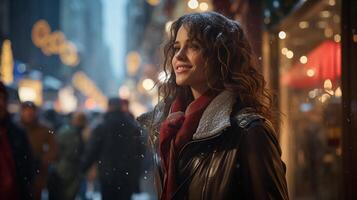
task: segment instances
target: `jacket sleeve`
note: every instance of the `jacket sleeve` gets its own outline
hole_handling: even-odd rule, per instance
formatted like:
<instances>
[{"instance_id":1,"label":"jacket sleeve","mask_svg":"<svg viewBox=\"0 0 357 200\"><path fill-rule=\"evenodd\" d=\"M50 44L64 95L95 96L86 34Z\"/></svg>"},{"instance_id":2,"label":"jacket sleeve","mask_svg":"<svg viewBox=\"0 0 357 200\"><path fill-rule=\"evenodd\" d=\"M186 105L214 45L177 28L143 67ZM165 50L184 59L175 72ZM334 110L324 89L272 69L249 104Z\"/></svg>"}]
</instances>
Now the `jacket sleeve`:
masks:
<instances>
[{"instance_id":1,"label":"jacket sleeve","mask_svg":"<svg viewBox=\"0 0 357 200\"><path fill-rule=\"evenodd\" d=\"M285 174L286 170L285 165L281 159L281 150L274 131L267 123L262 120L258 120L258 122L253 122L249 127L244 129L238 159L239 182L241 183L243 199L272 199L276 200L281 199L289 199Z\"/></svg>"}]
</instances>

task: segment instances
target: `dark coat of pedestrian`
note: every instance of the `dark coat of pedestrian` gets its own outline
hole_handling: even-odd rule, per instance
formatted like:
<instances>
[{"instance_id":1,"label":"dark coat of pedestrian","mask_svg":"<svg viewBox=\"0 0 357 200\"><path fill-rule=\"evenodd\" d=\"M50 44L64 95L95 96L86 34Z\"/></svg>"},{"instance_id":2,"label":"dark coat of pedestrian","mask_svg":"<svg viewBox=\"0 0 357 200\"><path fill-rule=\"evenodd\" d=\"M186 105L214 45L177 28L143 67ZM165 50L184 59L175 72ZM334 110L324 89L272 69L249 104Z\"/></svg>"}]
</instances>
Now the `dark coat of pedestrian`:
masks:
<instances>
[{"instance_id":1,"label":"dark coat of pedestrian","mask_svg":"<svg viewBox=\"0 0 357 200\"><path fill-rule=\"evenodd\" d=\"M37 106L32 102L23 102L21 106L21 110L20 123L21 127L25 130L30 143L31 148L33 153L34 161L35 172L36 174L34 178L33 184L34 198L36 200L40 200L42 193L43 189L47 188L48 171L49 167L54 161L57 155L58 148L57 144L55 140L54 132L52 131L46 126L39 121L38 110Z\"/></svg>"},{"instance_id":2,"label":"dark coat of pedestrian","mask_svg":"<svg viewBox=\"0 0 357 200\"><path fill-rule=\"evenodd\" d=\"M30 146L25 132L14 124L6 108L7 104L7 94L5 86L0 81L0 178L0 199L23 200L32 200L31 183L34 175L32 154Z\"/></svg>"},{"instance_id":3,"label":"dark coat of pedestrian","mask_svg":"<svg viewBox=\"0 0 357 200\"><path fill-rule=\"evenodd\" d=\"M93 131L89 140L87 146L83 160L83 168L86 172L95 161L98 164L99 178L103 200L130 199L133 194L139 192L139 182L141 167L141 163L144 151L141 131L133 118L120 110L120 99L109 99L108 112L104 114L102 121Z\"/></svg>"},{"instance_id":4,"label":"dark coat of pedestrian","mask_svg":"<svg viewBox=\"0 0 357 200\"><path fill-rule=\"evenodd\" d=\"M50 200L74 200L79 190L80 184L83 177L81 171L80 166L80 162L83 155L84 149L84 144L82 136L82 132L86 125L86 117L84 113L80 112L77 112L72 114L71 120L70 124L66 124L60 129L56 135L56 139L59 147L58 158L55 163L53 169L51 176L51 186L49 192Z\"/></svg>"}]
</instances>

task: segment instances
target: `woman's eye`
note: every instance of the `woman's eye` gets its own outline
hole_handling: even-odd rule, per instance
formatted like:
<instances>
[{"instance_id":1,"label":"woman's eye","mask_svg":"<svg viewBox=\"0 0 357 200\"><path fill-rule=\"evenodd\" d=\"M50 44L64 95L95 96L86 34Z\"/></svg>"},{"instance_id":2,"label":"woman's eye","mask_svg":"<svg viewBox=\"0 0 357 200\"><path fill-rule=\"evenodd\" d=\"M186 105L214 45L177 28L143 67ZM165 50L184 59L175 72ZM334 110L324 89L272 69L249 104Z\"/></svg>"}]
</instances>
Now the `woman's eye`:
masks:
<instances>
[{"instance_id":1,"label":"woman's eye","mask_svg":"<svg viewBox=\"0 0 357 200\"><path fill-rule=\"evenodd\" d=\"M200 48L201 47L197 44L192 44L191 43L190 48L194 50L199 50Z\"/></svg>"}]
</instances>

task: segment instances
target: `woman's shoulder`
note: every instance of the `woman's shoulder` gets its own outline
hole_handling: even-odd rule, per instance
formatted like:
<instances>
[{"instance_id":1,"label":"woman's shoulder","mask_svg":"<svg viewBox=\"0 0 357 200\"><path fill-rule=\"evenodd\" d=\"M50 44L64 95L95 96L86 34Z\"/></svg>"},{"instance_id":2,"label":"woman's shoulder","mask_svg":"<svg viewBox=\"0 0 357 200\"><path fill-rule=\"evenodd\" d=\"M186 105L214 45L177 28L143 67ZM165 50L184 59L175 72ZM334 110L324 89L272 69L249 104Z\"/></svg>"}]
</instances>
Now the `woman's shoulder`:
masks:
<instances>
[{"instance_id":1,"label":"woman's shoulder","mask_svg":"<svg viewBox=\"0 0 357 200\"><path fill-rule=\"evenodd\" d=\"M246 107L234 112L233 116L233 120L236 122L239 127L244 129L248 129L251 127L261 125L271 126L271 128L273 128L272 124L269 119L268 119L261 114L254 110L254 109L250 107Z\"/></svg>"},{"instance_id":2,"label":"woman's shoulder","mask_svg":"<svg viewBox=\"0 0 357 200\"><path fill-rule=\"evenodd\" d=\"M149 126L152 121L152 119L154 115L154 110L147 112L142 114L135 119L139 122L139 124L144 127L149 127Z\"/></svg>"},{"instance_id":3,"label":"woman's shoulder","mask_svg":"<svg viewBox=\"0 0 357 200\"><path fill-rule=\"evenodd\" d=\"M254 144L259 143L267 143L276 147L280 153L279 141L278 141L276 132L272 124L269 119L258 113L254 111L254 109L249 108L245 108L237 112L233 117L237 127L244 131L242 132L245 143L249 144L254 143Z\"/></svg>"},{"instance_id":4,"label":"woman's shoulder","mask_svg":"<svg viewBox=\"0 0 357 200\"><path fill-rule=\"evenodd\" d=\"M157 124L161 121L164 116L164 113L165 103L161 101L154 107L154 109L148 112L144 113L138 117L136 119L141 126L145 128L149 128L156 124Z\"/></svg>"}]
</instances>

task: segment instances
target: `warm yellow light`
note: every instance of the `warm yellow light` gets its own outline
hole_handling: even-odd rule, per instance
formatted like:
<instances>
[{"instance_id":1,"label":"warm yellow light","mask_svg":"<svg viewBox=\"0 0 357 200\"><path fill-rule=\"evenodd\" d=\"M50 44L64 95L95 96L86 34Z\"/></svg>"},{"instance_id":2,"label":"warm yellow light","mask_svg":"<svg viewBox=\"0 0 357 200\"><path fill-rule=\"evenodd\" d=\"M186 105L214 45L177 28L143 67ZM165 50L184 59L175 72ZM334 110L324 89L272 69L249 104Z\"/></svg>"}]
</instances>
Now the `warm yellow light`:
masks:
<instances>
[{"instance_id":1,"label":"warm yellow light","mask_svg":"<svg viewBox=\"0 0 357 200\"><path fill-rule=\"evenodd\" d=\"M76 88L84 95L86 96L94 99L102 109L106 109L107 105L107 98L105 97L101 91L89 77L84 73L80 71L74 74L72 78L72 83L74 86Z\"/></svg>"},{"instance_id":2,"label":"warm yellow light","mask_svg":"<svg viewBox=\"0 0 357 200\"><path fill-rule=\"evenodd\" d=\"M62 63L69 66L74 67L78 65L80 61L80 59L78 55L76 46L71 42L67 41L64 45L63 48L60 48L60 52L59 52Z\"/></svg>"},{"instance_id":3,"label":"warm yellow light","mask_svg":"<svg viewBox=\"0 0 357 200\"><path fill-rule=\"evenodd\" d=\"M286 57L289 59L293 58L294 54L291 50L288 50L287 54L286 52Z\"/></svg>"},{"instance_id":4,"label":"warm yellow light","mask_svg":"<svg viewBox=\"0 0 357 200\"><path fill-rule=\"evenodd\" d=\"M1 52L0 63L0 80L2 80L4 84L8 85L12 83L14 78L13 77L13 64L14 66L13 60L13 56L11 46L11 41L9 40L4 40L3 43Z\"/></svg>"},{"instance_id":5,"label":"warm yellow light","mask_svg":"<svg viewBox=\"0 0 357 200\"><path fill-rule=\"evenodd\" d=\"M136 74L139 68L141 62L141 58L138 52L134 51L127 53L126 65L127 63L127 69L128 75L133 76Z\"/></svg>"},{"instance_id":6,"label":"warm yellow light","mask_svg":"<svg viewBox=\"0 0 357 200\"><path fill-rule=\"evenodd\" d=\"M160 0L147 0L147 3L153 6L155 6L159 4L160 2Z\"/></svg>"},{"instance_id":7,"label":"warm yellow light","mask_svg":"<svg viewBox=\"0 0 357 200\"><path fill-rule=\"evenodd\" d=\"M329 18L331 16L331 12L326 10L325 11L321 11L320 13L320 17L325 18Z\"/></svg>"},{"instance_id":8,"label":"warm yellow light","mask_svg":"<svg viewBox=\"0 0 357 200\"><path fill-rule=\"evenodd\" d=\"M169 35L171 28L171 26L173 22L172 21L168 21L167 23L166 21L165 28L166 33L168 33Z\"/></svg>"},{"instance_id":9,"label":"warm yellow light","mask_svg":"<svg viewBox=\"0 0 357 200\"><path fill-rule=\"evenodd\" d=\"M201 11L207 11L209 7L208 3L204 2L203 2L199 4L199 7Z\"/></svg>"},{"instance_id":10,"label":"warm yellow light","mask_svg":"<svg viewBox=\"0 0 357 200\"><path fill-rule=\"evenodd\" d=\"M280 39L285 39L286 37L286 33L284 31L280 31L279 34L278 34Z\"/></svg>"},{"instance_id":11,"label":"warm yellow light","mask_svg":"<svg viewBox=\"0 0 357 200\"><path fill-rule=\"evenodd\" d=\"M329 98L330 99L331 96L327 94L323 94L319 99L322 103L326 102Z\"/></svg>"},{"instance_id":12,"label":"warm yellow light","mask_svg":"<svg viewBox=\"0 0 357 200\"><path fill-rule=\"evenodd\" d=\"M326 79L324 82L324 89L329 90L333 89L332 88L332 81L330 79Z\"/></svg>"},{"instance_id":13,"label":"warm yellow light","mask_svg":"<svg viewBox=\"0 0 357 200\"><path fill-rule=\"evenodd\" d=\"M51 31L51 29L47 21L43 20L38 20L34 25L32 29L32 33L31 37L33 42L37 47L41 47L45 44L45 40L48 35L50 35Z\"/></svg>"},{"instance_id":14,"label":"warm yellow light","mask_svg":"<svg viewBox=\"0 0 357 200\"><path fill-rule=\"evenodd\" d=\"M188 7L191 9L197 9L199 5L199 2L196 0L189 0L188 3Z\"/></svg>"},{"instance_id":15,"label":"warm yellow light","mask_svg":"<svg viewBox=\"0 0 357 200\"><path fill-rule=\"evenodd\" d=\"M59 31L55 31L47 36L48 37L44 38L43 45L41 46L41 50L42 50L44 54L48 56L54 54L59 54L61 49L62 50L63 50L62 46L65 46L66 41L65 37L63 33Z\"/></svg>"},{"instance_id":16,"label":"warm yellow light","mask_svg":"<svg viewBox=\"0 0 357 200\"><path fill-rule=\"evenodd\" d=\"M300 61L302 64L306 64L308 60L306 56L302 56L300 57Z\"/></svg>"},{"instance_id":17,"label":"warm yellow light","mask_svg":"<svg viewBox=\"0 0 357 200\"><path fill-rule=\"evenodd\" d=\"M311 99L315 98L318 94L318 89L314 89L314 90L309 91L309 96Z\"/></svg>"},{"instance_id":18,"label":"warm yellow light","mask_svg":"<svg viewBox=\"0 0 357 200\"><path fill-rule=\"evenodd\" d=\"M92 98L87 98L87 99L84 104L87 109L94 109L96 105L96 101Z\"/></svg>"},{"instance_id":19,"label":"warm yellow light","mask_svg":"<svg viewBox=\"0 0 357 200\"><path fill-rule=\"evenodd\" d=\"M124 85L120 87L119 90L119 97L123 99L129 99L131 94L129 87L128 87L125 85Z\"/></svg>"},{"instance_id":20,"label":"warm yellow light","mask_svg":"<svg viewBox=\"0 0 357 200\"><path fill-rule=\"evenodd\" d=\"M30 101L35 101L36 97L36 93L34 89L29 87L20 87L18 90L19 97L21 102Z\"/></svg>"},{"instance_id":21,"label":"warm yellow light","mask_svg":"<svg viewBox=\"0 0 357 200\"><path fill-rule=\"evenodd\" d=\"M325 90L326 93L332 96L334 95L334 91L332 90Z\"/></svg>"},{"instance_id":22,"label":"warm yellow light","mask_svg":"<svg viewBox=\"0 0 357 200\"><path fill-rule=\"evenodd\" d=\"M334 41L336 42L340 42L341 40L341 35L339 34L335 34L334 37Z\"/></svg>"},{"instance_id":23,"label":"warm yellow light","mask_svg":"<svg viewBox=\"0 0 357 200\"><path fill-rule=\"evenodd\" d=\"M53 52L57 54L58 54L62 46L64 46L66 41L65 35L60 31L56 31L51 34L51 35L53 47Z\"/></svg>"},{"instance_id":24,"label":"warm yellow light","mask_svg":"<svg viewBox=\"0 0 357 200\"><path fill-rule=\"evenodd\" d=\"M18 94L21 102L27 101L31 101L35 103L38 107L39 106L42 104L42 82L38 80L25 79L21 79L23 80L20 80L18 88Z\"/></svg>"},{"instance_id":25,"label":"warm yellow light","mask_svg":"<svg viewBox=\"0 0 357 200\"><path fill-rule=\"evenodd\" d=\"M153 89L153 88L155 84L153 80L148 78L146 79L144 79L142 83L143 88L148 91L152 89Z\"/></svg>"},{"instance_id":26,"label":"warm yellow light","mask_svg":"<svg viewBox=\"0 0 357 200\"><path fill-rule=\"evenodd\" d=\"M72 87L68 86L59 90L58 95L58 103L60 107L60 111L64 113L69 113L75 111L78 107L78 101L75 95L74 94L74 90Z\"/></svg>"},{"instance_id":27,"label":"warm yellow light","mask_svg":"<svg viewBox=\"0 0 357 200\"><path fill-rule=\"evenodd\" d=\"M342 92L340 87L338 87L335 92L335 96L337 97L341 97L342 96Z\"/></svg>"},{"instance_id":28,"label":"warm yellow light","mask_svg":"<svg viewBox=\"0 0 357 200\"><path fill-rule=\"evenodd\" d=\"M306 73L308 77L313 77L315 75L315 71L312 69L308 69Z\"/></svg>"},{"instance_id":29,"label":"warm yellow light","mask_svg":"<svg viewBox=\"0 0 357 200\"><path fill-rule=\"evenodd\" d=\"M299 21L299 26L301 29L305 29L309 27L309 22L307 21L301 21L300 23Z\"/></svg>"},{"instance_id":30,"label":"warm yellow light","mask_svg":"<svg viewBox=\"0 0 357 200\"><path fill-rule=\"evenodd\" d=\"M285 48L282 48L281 52L283 55L287 55L286 54L289 50L288 49L284 47Z\"/></svg>"}]
</instances>

